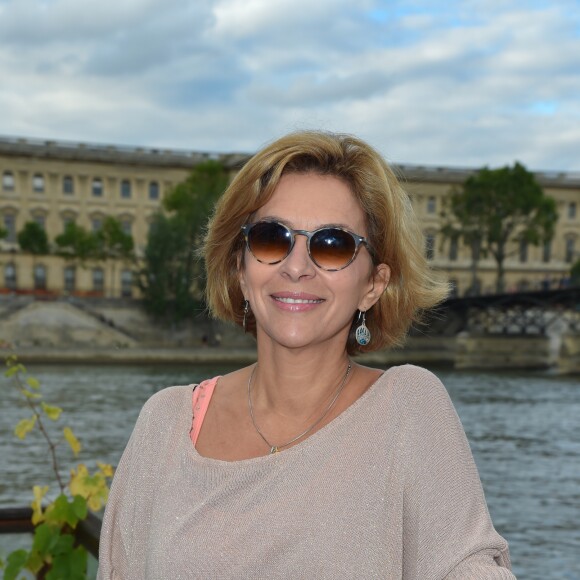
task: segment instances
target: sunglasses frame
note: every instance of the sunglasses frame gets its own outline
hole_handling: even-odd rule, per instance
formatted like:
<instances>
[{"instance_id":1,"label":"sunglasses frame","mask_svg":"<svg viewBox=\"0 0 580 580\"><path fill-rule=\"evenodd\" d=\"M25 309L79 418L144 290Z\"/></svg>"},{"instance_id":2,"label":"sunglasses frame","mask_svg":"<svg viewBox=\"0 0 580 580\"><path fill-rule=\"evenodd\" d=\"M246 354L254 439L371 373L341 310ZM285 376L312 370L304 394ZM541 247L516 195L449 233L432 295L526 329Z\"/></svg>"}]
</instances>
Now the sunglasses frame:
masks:
<instances>
[{"instance_id":1,"label":"sunglasses frame","mask_svg":"<svg viewBox=\"0 0 580 580\"><path fill-rule=\"evenodd\" d=\"M241 230L244 236L246 247L248 250L257 261L264 264L273 265L280 263L290 255L294 247L297 234L307 237L307 249L310 260L319 268L325 271L339 271L349 266L355 260L362 245L366 246L372 259L373 254L370 246L366 238L358 235L345 228L337 226L324 226L312 231L293 229L283 223L276 221L261 220L261 221L245 224L241 226ZM325 268L318 263L311 254L310 243L313 236L324 230L338 230L349 234L355 242L355 248L352 256L346 264L338 268ZM289 248L286 254L280 259L273 262L265 262L257 257L252 251L250 246L249 237L250 232L253 227L261 224L271 224L280 226L291 234L291 240Z\"/></svg>"}]
</instances>

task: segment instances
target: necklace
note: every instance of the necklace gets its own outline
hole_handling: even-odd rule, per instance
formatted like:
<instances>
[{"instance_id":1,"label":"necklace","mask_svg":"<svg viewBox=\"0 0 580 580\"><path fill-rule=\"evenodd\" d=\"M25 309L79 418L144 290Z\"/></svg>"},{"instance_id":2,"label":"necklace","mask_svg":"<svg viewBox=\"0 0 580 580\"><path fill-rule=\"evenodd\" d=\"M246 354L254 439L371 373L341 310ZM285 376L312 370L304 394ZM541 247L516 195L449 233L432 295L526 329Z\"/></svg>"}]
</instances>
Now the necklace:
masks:
<instances>
[{"instance_id":1,"label":"necklace","mask_svg":"<svg viewBox=\"0 0 580 580\"><path fill-rule=\"evenodd\" d=\"M340 385L331 401L320 417L304 431L290 440L280 445L274 445L269 442L258 427L255 420L251 395L251 387L252 381L257 365L255 365L251 373L248 383L248 404L250 416L255 430L270 449L270 454L278 453L282 449L292 444L312 431L327 415L333 407L346 384L352 368L351 362L349 361L345 375Z\"/></svg>"}]
</instances>

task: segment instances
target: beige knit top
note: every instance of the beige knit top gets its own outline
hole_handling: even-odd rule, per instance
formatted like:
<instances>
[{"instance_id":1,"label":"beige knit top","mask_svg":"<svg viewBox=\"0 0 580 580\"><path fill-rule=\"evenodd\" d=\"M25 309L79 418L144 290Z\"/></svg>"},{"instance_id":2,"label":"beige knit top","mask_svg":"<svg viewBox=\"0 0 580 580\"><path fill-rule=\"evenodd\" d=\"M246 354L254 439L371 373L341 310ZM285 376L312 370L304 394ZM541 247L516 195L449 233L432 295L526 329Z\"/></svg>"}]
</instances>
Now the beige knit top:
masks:
<instances>
[{"instance_id":1,"label":"beige knit top","mask_svg":"<svg viewBox=\"0 0 580 580\"><path fill-rule=\"evenodd\" d=\"M462 426L444 387L432 373L418 367L404 366L389 369L347 410L304 441L278 454L231 462L207 458L198 454L190 441L192 386L174 387L158 392L145 404L115 475L102 529L98 577L102 579L296 579L363 579L372 578L418 580L441 579L511 579L507 542L492 527L478 475Z\"/></svg>"}]
</instances>

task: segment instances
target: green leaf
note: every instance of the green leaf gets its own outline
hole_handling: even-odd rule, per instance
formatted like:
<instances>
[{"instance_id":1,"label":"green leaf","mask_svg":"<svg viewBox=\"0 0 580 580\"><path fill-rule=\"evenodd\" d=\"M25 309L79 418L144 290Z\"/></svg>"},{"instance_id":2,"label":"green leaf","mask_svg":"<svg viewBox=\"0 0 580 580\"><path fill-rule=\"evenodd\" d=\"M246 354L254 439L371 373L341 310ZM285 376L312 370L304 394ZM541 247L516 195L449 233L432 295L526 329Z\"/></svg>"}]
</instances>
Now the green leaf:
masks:
<instances>
[{"instance_id":1,"label":"green leaf","mask_svg":"<svg viewBox=\"0 0 580 580\"><path fill-rule=\"evenodd\" d=\"M34 416L28 419L22 419L16 426L14 430L15 435L20 439L24 439L28 433L34 429L37 418L35 414Z\"/></svg>"},{"instance_id":2,"label":"green leaf","mask_svg":"<svg viewBox=\"0 0 580 580\"><path fill-rule=\"evenodd\" d=\"M4 374L5 378L10 378L20 372L23 373L27 372L24 366L20 364L14 364L7 369Z\"/></svg>"},{"instance_id":3,"label":"green leaf","mask_svg":"<svg viewBox=\"0 0 580 580\"><path fill-rule=\"evenodd\" d=\"M72 502L72 507L75 514L79 520L84 520L87 516L88 511L87 502L86 498L82 497L83 496L76 495Z\"/></svg>"},{"instance_id":4,"label":"green leaf","mask_svg":"<svg viewBox=\"0 0 580 580\"><path fill-rule=\"evenodd\" d=\"M71 429L69 427L65 427L63 430L64 437L69 444L75 456L78 455L81 448L81 445Z\"/></svg>"},{"instance_id":5,"label":"green leaf","mask_svg":"<svg viewBox=\"0 0 580 580\"><path fill-rule=\"evenodd\" d=\"M42 394L38 393L34 393L24 388L20 390L22 395L28 399L40 399Z\"/></svg>"},{"instance_id":6,"label":"green leaf","mask_svg":"<svg viewBox=\"0 0 580 580\"><path fill-rule=\"evenodd\" d=\"M29 377L26 381L27 384L32 388L36 390L38 390L40 387L40 383L37 379L33 377Z\"/></svg>"},{"instance_id":7,"label":"green leaf","mask_svg":"<svg viewBox=\"0 0 580 580\"><path fill-rule=\"evenodd\" d=\"M45 523L38 525L35 529L34 533L33 546L32 544L33 550L39 552L43 556L49 553L53 536L55 534L55 530L51 528ZM59 533L57 529L56 531L57 535Z\"/></svg>"},{"instance_id":8,"label":"green leaf","mask_svg":"<svg viewBox=\"0 0 580 580\"><path fill-rule=\"evenodd\" d=\"M87 558L87 552L81 545L79 547L57 556L53 559L52 569L47 573L46 580L83 580L86 578Z\"/></svg>"},{"instance_id":9,"label":"green leaf","mask_svg":"<svg viewBox=\"0 0 580 580\"><path fill-rule=\"evenodd\" d=\"M77 514L78 506L73 505L74 499L69 502L69 498L65 495L61 494L56 499L53 504L52 509L46 511L46 521L48 524L52 524L60 526L67 524L74 529L80 519Z\"/></svg>"},{"instance_id":10,"label":"green leaf","mask_svg":"<svg viewBox=\"0 0 580 580\"><path fill-rule=\"evenodd\" d=\"M56 406L52 406L42 402L41 406L44 412L48 418L54 421L58 420L62 412L61 408Z\"/></svg>"},{"instance_id":11,"label":"green leaf","mask_svg":"<svg viewBox=\"0 0 580 580\"><path fill-rule=\"evenodd\" d=\"M17 550L8 555L7 560L6 567L4 573L4 580L15 580L20 572L24 567L27 561L29 553L25 550L21 549L22 550Z\"/></svg>"}]
</instances>

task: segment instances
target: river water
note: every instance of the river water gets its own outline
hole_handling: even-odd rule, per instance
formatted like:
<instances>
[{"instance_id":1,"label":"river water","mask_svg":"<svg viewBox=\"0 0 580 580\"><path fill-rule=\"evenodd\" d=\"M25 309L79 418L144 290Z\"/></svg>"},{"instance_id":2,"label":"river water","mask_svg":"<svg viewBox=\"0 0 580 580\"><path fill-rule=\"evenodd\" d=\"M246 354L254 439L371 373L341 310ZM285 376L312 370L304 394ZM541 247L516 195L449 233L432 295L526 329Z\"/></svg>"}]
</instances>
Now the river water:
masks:
<instances>
[{"instance_id":1,"label":"river water","mask_svg":"<svg viewBox=\"0 0 580 580\"><path fill-rule=\"evenodd\" d=\"M444 369L432 369L446 385L466 430L479 469L491 514L497 530L509 540L514 571L519 579L542 580L580 580L580 380L576 377L559 377L541 373L515 373L463 372ZM116 464L128 438L141 406L149 396L164 386L190 383L231 370L224 366L162 367L160 366L54 366L32 367L28 370L41 381L47 402L63 407L67 415L61 421L71 426L82 441L84 448L79 459L93 467L95 459ZM46 448L36 434L21 442L13 437L12 430L16 422L28 414L7 381L3 378L0 402L0 507L26 505L31 501L31 485L51 481ZM11 549L26 539L13 536L0 536L0 547Z\"/></svg>"}]
</instances>

